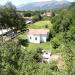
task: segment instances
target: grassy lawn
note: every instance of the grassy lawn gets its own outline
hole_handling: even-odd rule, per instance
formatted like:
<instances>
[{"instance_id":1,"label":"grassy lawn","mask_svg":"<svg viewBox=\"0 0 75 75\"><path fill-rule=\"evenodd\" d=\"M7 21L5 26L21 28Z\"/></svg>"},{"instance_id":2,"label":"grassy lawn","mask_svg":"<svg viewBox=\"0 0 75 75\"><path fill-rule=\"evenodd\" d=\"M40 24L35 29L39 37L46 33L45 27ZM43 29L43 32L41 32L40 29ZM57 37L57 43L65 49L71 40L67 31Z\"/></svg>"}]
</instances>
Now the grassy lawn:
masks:
<instances>
[{"instance_id":1,"label":"grassy lawn","mask_svg":"<svg viewBox=\"0 0 75 75\"><path fill-rule=\"evenodd\" d=\"M48 21L44 20L46 21L39 21L35 23L28 25L28 28L38 29L41 28L46 28L47 25L49 29L50 29L52 25L51 22L52 21L46 20Z\"/></svg>"},{"instance_id":2,"label":"grassy lawn","mask_svg":"<svg viewBox=\"0 0 75 75\"><path fill-rule=\"evenodd\" d=\"M51 48L50 42L45 42L47 43L41 43L37 44L33 43L29 43L28 47L26 49L29 51L34 51L39 48L45 49L51 51L52 51L52 46Z\"/></svg>"}]
</instances>

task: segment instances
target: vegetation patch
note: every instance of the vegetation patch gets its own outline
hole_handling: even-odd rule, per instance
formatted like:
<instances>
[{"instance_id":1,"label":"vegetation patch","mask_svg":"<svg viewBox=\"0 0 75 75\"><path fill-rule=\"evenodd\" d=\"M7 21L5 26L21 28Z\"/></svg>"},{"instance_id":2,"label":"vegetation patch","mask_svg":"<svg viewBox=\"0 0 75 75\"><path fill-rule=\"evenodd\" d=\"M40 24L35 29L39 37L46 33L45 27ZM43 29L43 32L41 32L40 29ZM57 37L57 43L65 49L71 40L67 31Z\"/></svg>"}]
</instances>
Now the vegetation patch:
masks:
<instances>
[{"instance_id":1,"label":"vegetation patch","mask_svg":"<svg viewBox=\"0 0 75 75\"><path fill-rule=\"evenodd\" d=\"M32 51L32 52L36 51L36 49L40 48L50 50L52 50L52 48L50 44L50 42L46 42L48 43L39 43L41 44L29 43L29 44L27 48L28 51Z\"/></svg>"},{"instance_id":2,"label":"vegetation patch","mask_svg":"<svg viewBox=\"0 0 75 75\"><path fill-rule=\"evenodd\" d=\"M32 24L30 24L29 23L28 28L38 29L43 28L49 28L49 30L52 26L51 21L47 20L43 21L39 21Z\"/></svg>"}]
</instances>

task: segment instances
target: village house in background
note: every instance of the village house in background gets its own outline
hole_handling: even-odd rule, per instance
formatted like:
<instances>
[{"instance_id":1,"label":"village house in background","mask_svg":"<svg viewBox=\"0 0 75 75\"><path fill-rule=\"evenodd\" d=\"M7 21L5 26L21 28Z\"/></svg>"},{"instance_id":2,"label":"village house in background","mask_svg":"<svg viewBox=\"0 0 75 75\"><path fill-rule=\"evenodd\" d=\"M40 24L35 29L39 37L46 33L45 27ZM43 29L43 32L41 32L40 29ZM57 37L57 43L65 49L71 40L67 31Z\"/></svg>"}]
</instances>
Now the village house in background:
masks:
<instances>
[{"instance_id":1,"label":"village house in background","mask_svg":"<svg viewBox=\"0 0 75 75\"><path fill-rule=\"evenodd\" d=\"M55 15L54 12L43 12L45 13L41 14L42 17L46 17L44 16L50 17Z\"/></svg>"},{"instance_id":2,"label":"village house in background","mask_svg":"<svg viewBox=\"0 0 75 75\"><path fill-rule=\"evenodd\" d=\"M27 37L28 37L28 41L32 43L39 43L46 42L48 37L48 34L49 30L47 29L29 29Z\"/></svg>"}]
</instances>

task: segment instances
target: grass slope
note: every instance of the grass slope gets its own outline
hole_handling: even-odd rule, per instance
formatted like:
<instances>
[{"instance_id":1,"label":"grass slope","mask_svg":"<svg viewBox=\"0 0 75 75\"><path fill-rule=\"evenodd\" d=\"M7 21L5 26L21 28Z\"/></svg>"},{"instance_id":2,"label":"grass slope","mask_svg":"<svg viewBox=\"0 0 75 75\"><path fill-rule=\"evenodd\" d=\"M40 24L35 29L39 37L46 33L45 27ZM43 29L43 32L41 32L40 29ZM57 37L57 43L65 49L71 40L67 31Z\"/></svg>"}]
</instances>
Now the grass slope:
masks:
<instances>
[{"instance_id":1,"label":"grass slope","mask_svg":"<svg viewBox=\"0 0 75 75\"><path fill-rule=\"evenodd\" d=\"M49 29L50 29L52 25L51 22L52 21L46 20L44 21L39 21L35 23L28 25L28 28L38 29L42 28L46 28L47 25Z\"/></svg>"},{"instance_id":2,"label":"grass slope","mask_svg":"<svg viewBox=\"0 0 75 75\"><path fill-rule=\"evenodd\" d=\"M29 52L32 51L30 52L35 51L39 48L40 48L52 51L52 46L51 48L50 42L45 42L47 43L41 43L37 44L33 43L29 43L28 47L27 48L27 49Z\"/></svg>"}]
</instances>

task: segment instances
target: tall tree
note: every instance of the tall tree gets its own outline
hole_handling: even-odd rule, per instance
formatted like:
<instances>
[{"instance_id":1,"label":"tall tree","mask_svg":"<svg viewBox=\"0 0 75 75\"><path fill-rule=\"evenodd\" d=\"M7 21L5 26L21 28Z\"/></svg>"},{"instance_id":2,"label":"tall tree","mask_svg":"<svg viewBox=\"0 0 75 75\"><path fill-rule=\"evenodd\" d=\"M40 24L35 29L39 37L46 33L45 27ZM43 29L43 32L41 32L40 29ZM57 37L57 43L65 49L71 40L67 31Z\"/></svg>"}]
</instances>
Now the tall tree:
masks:
<instances>
[{"instance_id":1,"label":"tall tree","mask_svg":"<svg viewBox=\"0 0 75 75\"><path fill-rule=\"evenodd\" d=\"M0 21L0 25L1 23L2 27L5 27L5 25L7 29L10 28L11 30L12 32L14 27L15 31L19 30L22 31L25 29L26 29L26 25L24 20L20 14L20 13L17 12L16 7L9 2L7 4L2 7L0 13L1 16ZM12 38L12 34L11 32L11 36Z\"/></svg>"}]
</instances>

